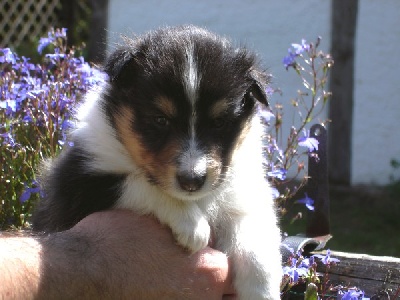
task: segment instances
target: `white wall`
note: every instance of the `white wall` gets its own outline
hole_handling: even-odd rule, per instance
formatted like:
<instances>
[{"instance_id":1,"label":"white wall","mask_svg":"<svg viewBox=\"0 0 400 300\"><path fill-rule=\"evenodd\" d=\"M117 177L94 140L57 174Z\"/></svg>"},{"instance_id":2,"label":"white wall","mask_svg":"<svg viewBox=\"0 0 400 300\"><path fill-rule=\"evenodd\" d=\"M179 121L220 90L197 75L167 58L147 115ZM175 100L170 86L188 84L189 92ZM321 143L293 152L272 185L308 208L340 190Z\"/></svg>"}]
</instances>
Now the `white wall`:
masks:
<instances>
[{"instance_id":1,"label":"white wall","mask_svg":"<svg viewBox=\"0 0 400 300\"><path fill-rule=\"evenodd\" d=\"M273 84L283 90L283 97L275 96L271 101L284 103L286 116L290 118L294 113L289 108L290 99L296 96L297 89L302 88L297 76L285 70L281 61L291 43L299 43L302 38L314 42L317 36L323 37L322 49L327 52L330 48L330 18L331 1L311 0L301 1L277 0L171 0L167 1L151 0L110 0L109 21L109 50L112 50L116 42L120 41L119 34L143 33L149 30L165 25L193 24L205 27L217 33L231 37L235 41L248 46L258 52L266 68L274 75ZM395 73L399 68L398 57L400 46L400 1L396 0L375 1L371 0L361 0L360 5L357 40L355 97L353 142L352 183L371 183L384 184L389 182L389 176L393 171L389 164L391 158L400 158L400 135L396 129L400 124L400 81Z\"/></svg>"},{"instance_id":2,"label":"white wall","mask_svg":"<svg viewBox=\"0 0 400 300\"><path fill-rule=\"evenodd\" d=\"M110 0L109 19L109 42L111 51L114 43L120 41L119 33L134 33L139 34L164 25L194 24L202 26L219 34L230 37L236 42L245 44L259 53L264 64L275 77L274 82L287 93L295 94L296 88L285 88L297 84L297 76L289 76L282 64L283 57L287 54L287 50L291 43L300 43L302 38L313 41L319 36L324 37L324 48L329 50L330 18L329 10L330 6L330 1L311 0L294 2L289 0L276 1L272 0L200 0L171 0L167 1L151 0L139 0L135 1L123 0Z\"/></svg>"},{"instance_id":3,"label":"white wall","mask_svg":"<svg viewBox=\"0 0 400 300\"><path fill-rule=\"evenodd\" d=\"M390 160L395 158L400 161L400 78L399 74L400 68L400 1L394 0L377 1L373 0L361 0L359 4L359 14L357 28L355 67L355 93L353 133L352 170L352 183L383 184L388 183L390 174L394 174L400 179L400 171L395 174L390 165Z\"/></svg>"}]
</instances>

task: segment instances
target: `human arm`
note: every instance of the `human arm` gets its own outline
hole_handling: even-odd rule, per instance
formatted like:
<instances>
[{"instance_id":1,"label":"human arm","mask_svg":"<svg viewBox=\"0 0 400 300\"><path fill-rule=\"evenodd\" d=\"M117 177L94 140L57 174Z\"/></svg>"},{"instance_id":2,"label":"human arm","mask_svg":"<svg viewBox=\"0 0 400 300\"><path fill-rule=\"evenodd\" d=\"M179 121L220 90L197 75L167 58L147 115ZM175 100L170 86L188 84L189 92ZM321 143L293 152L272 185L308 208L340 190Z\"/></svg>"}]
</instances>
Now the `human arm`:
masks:
<instances>
[{"instance_id":1,"label":"human arm","mask_svg":"<svg viewBox=\"0 0 400 300\"><path fill-rule=\"evenodd\" d=\"M0 281L0 298L31 299L35 298L40 299L46 298L69 299L76 298L83 299L183 299L221 299L224 293L230 293L228 273L228 259L223 253L207 248L190 255L176 244L169 229L160 225L154 218L140 216L128 211L115 210L93 214L85 218L70 230L45 236L31 237L0 238Z\"/></svg>"}]
</instances>

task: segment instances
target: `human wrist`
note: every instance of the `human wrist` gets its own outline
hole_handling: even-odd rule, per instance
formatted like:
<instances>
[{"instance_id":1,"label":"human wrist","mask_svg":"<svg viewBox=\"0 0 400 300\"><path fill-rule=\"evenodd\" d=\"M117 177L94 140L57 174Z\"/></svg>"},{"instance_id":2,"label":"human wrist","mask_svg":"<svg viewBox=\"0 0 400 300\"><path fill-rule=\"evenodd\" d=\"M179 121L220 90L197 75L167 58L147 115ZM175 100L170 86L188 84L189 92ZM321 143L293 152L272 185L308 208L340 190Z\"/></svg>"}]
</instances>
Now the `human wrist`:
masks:
<instances>
[{"instance_id":1,"label":"human wrist","mask_svg":"<svg viewBox=\"0 0 400 300\"><path fill-rule=\"evenodd\" d=\"M41 262L41 268L40 287L38 293L38 298L70 299L77 298L81 299L108 298L106 294L108 293L106 262L100 262L102 255L97 251L96 242L93 237L82 232L68 230L63 232L55 233L39 239L42 247L40 260Z\"/></svg>"},{"instance_id":2,"label":"human wrist","mask_svg":"<svg viewBox=\"0 0 400 300\"><path fill-rule=\"evenodd\" d=\"M0 286L0 299L32 299L36 298L39 289L40 277L40 270L41 266L40 259L42 247L38 241L30 237L2 237L1 235L0 240L1 244L0 249L0 272L2 278Z\"/></svg>"}]
</instances>

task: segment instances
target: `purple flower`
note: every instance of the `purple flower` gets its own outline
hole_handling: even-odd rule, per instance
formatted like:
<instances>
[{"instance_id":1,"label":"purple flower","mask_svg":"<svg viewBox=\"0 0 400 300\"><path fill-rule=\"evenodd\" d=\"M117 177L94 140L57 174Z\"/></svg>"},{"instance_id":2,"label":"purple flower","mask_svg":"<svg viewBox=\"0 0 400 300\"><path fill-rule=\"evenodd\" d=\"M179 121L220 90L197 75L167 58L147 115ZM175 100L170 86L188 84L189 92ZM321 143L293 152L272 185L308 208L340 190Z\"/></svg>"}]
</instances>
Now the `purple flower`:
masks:
<instances>
[{"instance_id":1,"label":"purple flower","mask_svg":"<svg viewBox=\"0 0 400 300\"><path fill-rule=\"evenodd\" d=\"M45 38L47 37L44 37L40 38L37 50L40 55L46 47L51 44L54 40L53 38L49 37Z\"/></svg>"},{"instance_id":2,"label":"purple flower","mask_svg":"<svg viewBox=\"0 0 400 300\"><path fill-rule=\"evenodd\" d=\"M0 56L0 63L8 63L15 64L16 62L16 58L17 58L13 52L12 52L10 48L2 48L4 49L0 49L0 50L3 54L4 55Z\"/></svg>"},{"instance_id":3,"label":"purple flower","mask_svg":"<svg viewBox=\"0 0 400 300\"><path fill-rule=\"evenodd\" d=\"M91 68L91 70L90 75L84 78L84 84L90 87L94 85L98 85L107 81L108 80L108 76L106 73L99 70L95 68Z\"/></svg>"},{"instance_id":4,"label":"purple flower","mask_svg":"<svg viewBox=\"0 0 400 300\"><path fill-rule=\"evenodd\" d=\"M30 199L31 195L32 194L39 193L41 191L40 187L34 187L32 188L26 187L22 194L21 194L20 198L20 202L23 203ZM34 182L35 185L38 183Z\"/></svg>"},{"instance_id":5,"label":"purple flower","mask_svg":"<svg viewBox=\"0 0 400 300\"><path fill-rule=\"evenodd\" d=\"M322 255L318 254L314 255L313 256L321 260L322 263L326 265L333 263L339 263L340 261L340 260L335 258L331 258L331 253L330 249L327 249L326 254L327 255Z\"/></svg>"},{"instance_id":6,"label":"purple flower","mask_svg":"<svg viewBox=\"0 0 400 300\"><path fill-rule=\"evenodd\" d=\"M347 292L341 291L338 292L337 297L338 300L365 300L370 299L365 297L364 296L364 292L359 290L353 289L349 289Z\"/></svg>"},{"instance_id":7,"label":"purple flower","mask_svg":"<svg viewBox=\"0 0 400 300\"><path fill-rule=\"evenodd\" d=\"M291 282L296 283L297 283L300 277L304 277L307 276L308 270L308 268L300 267L296 267L295 265L293 266L285 266L282 268L284 275L286 275L290 277L291 278Z\"/></svg>"},{"instance_id":8,"label":"purple flower","mask_svg":"<svg viewBox=\"0 0 400 300\"><path fill-rule=\"evenodd\" d=\"M273 177L278 179L281 180L285 180L286 178L287 170L281 168L279 169L274 169L271 171L267 173L269 177Z\"/></svg>"},{"instance_id":9,"label":"purple flower","mask_svg":"<svg viewBox=\"0 0 400 300\"><path fill-rule=\"evenodd\" d=\"M296 54L291 51L291 49L288 49L288 55L283 58L283 63L287 71L288 69L288 68L295 65L296 64L295 60Z\"/></svg>"},{"instance_id":10,"label":"purple flower","mask_svg":"<svg viewBox=\"0 0 400 300\"><path fill-rule=\"evenodd\" d=\"M17 101L13 99L8 100L0 101L0 107L1 109L5 109L5 112L6 116L12 116L13 112L15 112L17 109Z\"/></svg>"},{"instance_id":11,"label":"purple flower","mask_svg":"<svg viewBox=\"0 0 400 300\"><path fill-rule=\"evenodd\" d=\"M296 65L295 57L302 55L304 51L308 51L310 48L310 44L307 44L306 40L304 39L302 39L301 44L293 43L292 46L293 49L289 48L288 51L288 55L284 57L283 62L284 65L286 69L287 69L292 66L295 67Z\"/></svg>"},{"instance_id":12,"label":"purple flower","mask_svg":"<svg viewBox=\"0 0 400 300\"><path fill-rule=\"evenodd\" d=\"M293 43L292 46L294 48L295 52L294 52L296 56L301 55L304 51L308 51L310 48L310 44L307 44L306 40L304 39L302 39L301 44L299 44Z\"/></svg>"},{"instance_id":13,"label":"purple flower","mask_svg":"<svg viewBox=\"0 0 400 300\"><path fill-rule=\"evenodd\" d=\"M275 118L275 116L270 110L264 109L260 107L257 112L260 117L265 123L269 123L272 118Z\"/></svg>"},{"instance_id":14,"label":"purple flower","mask_svg":"<svg viewBox=\"0 0 400 300\"><path fill-rule=\"evenodd\" d=\"M305 197L296 201L295 202L295 203L304 204L307 208L308 209L312 211L314 211L315 207L314 209L314 200L308 197L307 193L305 193Z\"/></svg>"},{"instance_id":15,"label":"purple flower","mask_svg":"<svg viewBox=\"0 0 400 300\"><path fill-rule=\"evenodd\" d=\"M317 139L310 137L310 132L305 130L303 130L304 136L298 139L298 145L304 147L308 148L309 152L317 151L319 143Z\"/></svg>"},{"instance_id":16,"label":"purple flower","mask_svg":"<svg viewBox=\"0 0 400 300\"><path fill-rule=\"evenodd\" d=\"M283 274L289 276L291 278L291 282L296 283L298 282L299 276L297 269L293 267L286 266L284 267L283 268Z\"/></svg>"},{"instance_id":17,"label":"purple flower","mask_svg":"<svg viewBox=\"0 0 400 300\"><path fill-rule=\"evenodd\" d=\"M4 133L0 134L0 136L3 140L2 145L4 145L8 146L8 145L12 148L14 148L17 144L14 139L13 135L9 132Z\"/></svg>"},{"instance_id":18,"label":"purple flower","mask_svg":"<svg viewBox=\"0 0 400 300\"><path fill-rule=\"evenodd\" d=\"M67 28L63 28L59 29L56 29L54 36L57 38L64 38L64 40L67 36Z\"/></svg>"},{"instance_id":19,"label":"purple flower","mask_svg":"<svg viewBox=\"0 0 400 300\"><path fill-rule=\"evenodd\" d=\"M52 54L46 54L45 57L50 59L53 63L57 63L57 61L58 61L65 58L66 56L66 54L62 53L56 53Z\"/></svg>"},{"instance_id":20,"label":"purple flower","mask_svg":"<svg viewBox=\"0 0 400 300\"><path fill-rule=\"evenodd\" d=\"M268 97L272 96L275 91L274 89L269 86L267 86L265 90L265 92Z\"/></svg>"},{"instance_id":21,"label":"purple flower","mask_svg":"<svg viewBox=\"0 0 400 300\"><path fill-rule=\"evenodd\" d=\"M306 268L311 268L314 263L314 258L312 255L311 257L302 259L299 265L299 267Z\"/></svg>"}]
</instances>

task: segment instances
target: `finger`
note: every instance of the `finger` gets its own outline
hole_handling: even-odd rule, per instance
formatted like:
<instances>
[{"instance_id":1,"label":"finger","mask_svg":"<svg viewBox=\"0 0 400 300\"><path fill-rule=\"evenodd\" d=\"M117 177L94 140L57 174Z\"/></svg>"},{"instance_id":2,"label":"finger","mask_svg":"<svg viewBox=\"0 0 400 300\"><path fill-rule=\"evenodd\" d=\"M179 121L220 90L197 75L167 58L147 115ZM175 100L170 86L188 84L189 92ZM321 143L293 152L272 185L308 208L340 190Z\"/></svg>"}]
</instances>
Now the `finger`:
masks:
<instances>
[{"instance_id":1,"label":"finger","mask_svg":"<svg viewBox=\"0 0 400 300\"><path fill-rule=\"evenodd\" d=\"M236 299L235 296L235 290L233 284L232 273L233 268L231 266L231 262L232 261L228 260L228 272L225 283L224 290L224 298L222 299Z\"/></svg>"}]
</instances>

